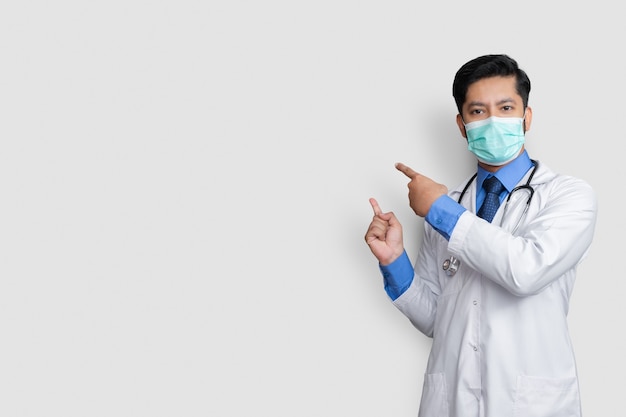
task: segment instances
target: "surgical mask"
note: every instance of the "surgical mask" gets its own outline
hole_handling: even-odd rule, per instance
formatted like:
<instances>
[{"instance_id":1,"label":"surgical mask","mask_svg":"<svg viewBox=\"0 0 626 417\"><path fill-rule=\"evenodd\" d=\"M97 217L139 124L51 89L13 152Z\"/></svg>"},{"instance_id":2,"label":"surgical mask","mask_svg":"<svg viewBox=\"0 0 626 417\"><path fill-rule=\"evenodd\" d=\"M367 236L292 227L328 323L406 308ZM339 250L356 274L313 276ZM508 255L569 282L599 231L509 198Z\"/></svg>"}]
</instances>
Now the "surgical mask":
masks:
<instances>
[{"instance_id":1,"label":"surgical mask","mask_svg":"<svg viewBox=\"0 0 626 417\"><path fill-rule=\"evenodd\" d=\"M464 124L468 143L468 150L472 152L480 162L491 165L498 166L504 165L517 157L524 143L525 138L524 133L524 118L502 117L497 117L493 116L486 119Z\"/></svg>"}]
</instances>

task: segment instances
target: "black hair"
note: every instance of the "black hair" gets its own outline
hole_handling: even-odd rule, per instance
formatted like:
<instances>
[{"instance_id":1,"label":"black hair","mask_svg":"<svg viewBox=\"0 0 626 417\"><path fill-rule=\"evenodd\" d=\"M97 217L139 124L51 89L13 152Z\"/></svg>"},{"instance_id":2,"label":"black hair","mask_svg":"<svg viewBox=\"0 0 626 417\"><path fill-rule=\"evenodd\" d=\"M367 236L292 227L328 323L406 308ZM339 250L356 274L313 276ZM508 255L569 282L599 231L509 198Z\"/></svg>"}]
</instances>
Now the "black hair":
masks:
<instances>
[{"instance_id":1,"label":"black hair","mask_svg":"<svg viewBox=\"0 0 626 417\"><path fill-rule=\"evenodd\" d=\"M527 106L531 86L530 79L524 71L520 69L516 61L507 55L503 54L492 54L490 55L484 55L471 60L463 65L457 72L454 79L452 92L459 114L462 114L462 107L465 101L468 88L471 84L482 79L497 76L516 76L516 90L523 100L524 110Z\"/></svg>"}]
</instances>

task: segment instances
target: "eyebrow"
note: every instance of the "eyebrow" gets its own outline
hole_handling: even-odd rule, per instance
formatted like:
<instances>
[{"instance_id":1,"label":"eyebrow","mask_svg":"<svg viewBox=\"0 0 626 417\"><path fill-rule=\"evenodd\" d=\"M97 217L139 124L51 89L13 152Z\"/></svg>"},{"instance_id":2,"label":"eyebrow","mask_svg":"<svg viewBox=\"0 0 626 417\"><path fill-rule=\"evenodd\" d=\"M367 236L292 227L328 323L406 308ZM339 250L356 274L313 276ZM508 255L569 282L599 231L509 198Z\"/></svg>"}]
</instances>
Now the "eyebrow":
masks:
<instances>
[{"instance_id":1,"label":"eyebrow","mask_svg":"<svg viewBox=\"0 0 626 417\"><path fill-rule=\"evenodd\" d=\"M500 105L508 103L515 103L515 100L512 98L505 98L496 102L496 105ZM469 108L470 107L475 106L480 106L485 107L486 105L485 103L478 101L472 101L468 103Z\"/></svg>"}]
</instances>

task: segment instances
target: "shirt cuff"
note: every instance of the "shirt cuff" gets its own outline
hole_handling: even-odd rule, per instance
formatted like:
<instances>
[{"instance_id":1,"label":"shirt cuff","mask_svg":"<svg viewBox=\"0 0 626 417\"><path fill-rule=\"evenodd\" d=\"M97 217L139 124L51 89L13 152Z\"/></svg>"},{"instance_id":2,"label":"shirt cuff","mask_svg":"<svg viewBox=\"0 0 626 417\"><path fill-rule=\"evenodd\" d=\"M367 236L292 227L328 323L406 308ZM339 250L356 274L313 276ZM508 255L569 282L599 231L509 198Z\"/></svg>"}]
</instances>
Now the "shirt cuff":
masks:
<instances>
[{"instance_id":1,"label":"shirt cuff","mask_svg":"<svg viewBox=\"0 0 626 417\"><path fill-rule=\"evenodd\" d=\"M402 255L390 264L385 266L378 264L384 279L384 288L388 295L392 300L396 299L408 289L412 282L414 274L414 269L405 250Z\"/></svg>"},{"instance_id":2,"label":"shirt cuff","mask_svg":"<svg viewBox=\"0 0 626 417\"><path fill-rule=\"evenodd\" d=\"M449 241L452 233L460 216L466 211L466 208L455 201L447 195L441 195L432 205L425 218L426 222L430 225L447 240Z\"/></svg>"}]
</instances>

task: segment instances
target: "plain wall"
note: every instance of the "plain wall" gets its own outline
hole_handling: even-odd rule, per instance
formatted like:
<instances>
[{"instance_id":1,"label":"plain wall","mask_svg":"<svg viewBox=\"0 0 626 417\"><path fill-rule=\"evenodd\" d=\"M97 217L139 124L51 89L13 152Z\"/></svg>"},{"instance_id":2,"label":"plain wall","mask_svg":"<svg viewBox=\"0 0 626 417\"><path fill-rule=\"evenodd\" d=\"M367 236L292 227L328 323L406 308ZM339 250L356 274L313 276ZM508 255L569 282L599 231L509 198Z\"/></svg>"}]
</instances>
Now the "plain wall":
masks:
<instances>
[{"instance_id":1,"label":"plain wall","mask_svg":"<svg viewBox=\"0 0 626 417\"><path fill-rule=\"evenodd\" d=\"M393 168L398 160L452 188L472 172L475 163L456 127L451 87L455 72L467 60L486 53L508 53L531 76L534 119L526 140L529 154L554 170L586 179L597 191L599 209L596 235L589 255L580 267L569 316L586 416L600 416L620 410L625 387L624 285L621 233L625 230L620 180L626 177L622 154L626 63L623 44L626 34L620 4L603 0L590 3L358 1L139 1L79 2L19 2L3 5L0 15L0 139L0 414L6 416L377 416L416 417L430 340L416 331L386 298L377 264L362 238L373 215L367 199L376 196L384 211L393 210L404 225L407 251L414 260L423 223L408 207L406 178Z\"/></svg>"}]
</instances>

